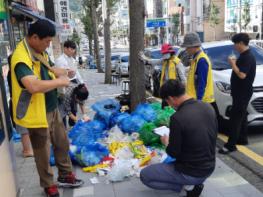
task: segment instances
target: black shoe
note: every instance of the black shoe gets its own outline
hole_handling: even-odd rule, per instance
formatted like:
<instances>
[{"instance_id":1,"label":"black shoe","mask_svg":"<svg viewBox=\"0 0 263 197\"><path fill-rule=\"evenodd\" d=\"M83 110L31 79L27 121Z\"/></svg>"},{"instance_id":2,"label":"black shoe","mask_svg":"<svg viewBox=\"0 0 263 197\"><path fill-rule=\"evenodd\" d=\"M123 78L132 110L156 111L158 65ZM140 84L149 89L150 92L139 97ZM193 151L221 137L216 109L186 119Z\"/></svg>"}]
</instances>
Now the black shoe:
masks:
<instances>
[{"instance_id":1,"label":"black shoe","mask_svg":"<svg viewBox=\"0 0 263 197\"><path fill-rule=\"evenodd\" d=\"M231 150L225 147L221 147L223 148L219 149L218 153L226 155L232 152L236 151L236 149L231 149Z\"/></svg>"},{"instance_id":2,"label":"black shoe","mask_svg":"<svg viewBox=\"0 0 263 197\"><path fill-rule=\"evenodd\" d=\"M81 180L76 178L75 174L71 173L70 173L64 177L58 177L58 186L61 187L74 188L82 186L84 183L85 182Z\"/></svg>"},{"instance_id":3,"label":"black shoe","mask_svg":"<svg viewBox=\"0 0 263 197\"><path fill-rule=\"evenodd\" d=\"M204 186L204 184L199 184L201 185L195 185L193 189L194 190L189 191L185 191L187 192L187 196L185 197L199 197L203 190Z\"/></svg>"}]
</instances>

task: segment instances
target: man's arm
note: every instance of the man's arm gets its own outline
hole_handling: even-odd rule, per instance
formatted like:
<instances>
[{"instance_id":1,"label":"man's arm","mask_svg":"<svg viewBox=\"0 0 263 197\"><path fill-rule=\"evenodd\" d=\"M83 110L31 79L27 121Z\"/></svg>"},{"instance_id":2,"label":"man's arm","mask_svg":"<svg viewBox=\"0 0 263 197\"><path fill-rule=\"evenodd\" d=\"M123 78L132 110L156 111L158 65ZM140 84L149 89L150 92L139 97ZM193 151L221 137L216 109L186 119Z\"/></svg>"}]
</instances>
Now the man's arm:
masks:
<instances>
[{"instance_id":1,"label":"man's arm","mask_svg":"<svg viewBox=\"0 0 263 197\"><path fill-rule=\"evenodd\" d=\"M195 83L197 91L196 94L197 94L197 98L198 100L202 100L203 96L204 96L205 90L207 83L208 72L209 66L207 60L203 58L202 58L198 61L197 66L196 72L197 76L197 83Z\"/></svg>"},{"instance_id":2,"label":"man's arm","mask_svg":"<svg viewBox=\"0 0 263 197\"><path fill-rule=\"evenodd\" d=\"M26 89L32 94L37 93L44 93L59 87L63 87L68 85L69 84L69 80L68 77L64 76L61 76L55 79L51 80L40 80L34 75L28 75L21 78L21 82Z\"/></svg>"},{"instance_id":3,"label":"man's arm","mask_svg":"<svg viewBox=\"0 0 263 197\"><path fill-rule=\"evenodd\" d=\"M180 61L176 66L177 75L180 81L184 84L186 83L185 68L184 66Z\"/></svg>"},{"instance_id":4,"label":"man's arm","mask_svg":"<svg viewBox=\"0 0 263 197\"><path fill-rule=\"evenodd\" d=\"M54 73L56 77L63 75L67 75L69 78L73 78L71 77L75 76L75 71L71 69L67 66L67 61L62 57L64 56L61 56L55 60L55 65L54 63L52 67L51 68L51 72L53 72Z\"/></svg>"},{"instance_id":5,"label":"man's arm","mask_svg":"<svg viewBox=\"0 0 263 197\"><path fill-rule=\"evenodd\" d=\"M38 79L36 75L34 75L33 71L24 63L18 63L15 68L15 74L18 82L22 88L26 88L30 93L44 93L49 91L58 87L67 86L69 83L69 81L66 76L62 76L56 79L52 80L42 80Z\"/></svg>"},{"instance_id":6,"label":"man's arm","mask_svg":"<svg viewBox=\"0 0 263 197\"><path fill-rule=\"evenodd\" d=\"M83 82L84 84L84 82L78 70L76 70L76 77L80 84L81 83L82 84Z\"/></svg>"},{"instance_id":7,"label":"man's arm","mask_svg":"<svg viewBox=\"0 0 263 197\"><path fill-rule=\"evenodd\" d=\"M80 104L79 104L81 111L83 115L85 114L85 110L84 103Z\"/></svg>"},{"instance_id":8,"label":"man's arm","mask_svg":"<svg viewBox=\"0 0 263 197\"><path fill-rule=\"evenodd\" d=\"M236 64L236 59L230 58L228 58L228 60L232 68L232 69L235 73L240 79L245 79L247 75L245 75L247 74L241 71L240 70Z\"/></svg>"},{"instance_id":9,"label":"man's arm","mask_svg":"<svg viewBox=\"0 0 263 197\"><path fill-rule=\"evenodd\" d=\"M152 59L146 56L145 55L142 51L139 53L139 59L142 61L147 63L148 64L153 65L157 65L162 63L162 59Z\"/></svg>"},{"instance_id":10,"label":"man's arm","mask_svg":"<svg viewBox=\"0 0 263 197\"><path fill-rule=\"evenodd\" d=\"M181 132L182 134L182 129L179 122L175 120L175 119L171 117L170 123L170 127L169 142L167 148L166 146L166 150L167 154L171 156L172 157L177 158L179 154L180 156L181 151L182 141L182 137Z\"/></svg>"}]
</instances>

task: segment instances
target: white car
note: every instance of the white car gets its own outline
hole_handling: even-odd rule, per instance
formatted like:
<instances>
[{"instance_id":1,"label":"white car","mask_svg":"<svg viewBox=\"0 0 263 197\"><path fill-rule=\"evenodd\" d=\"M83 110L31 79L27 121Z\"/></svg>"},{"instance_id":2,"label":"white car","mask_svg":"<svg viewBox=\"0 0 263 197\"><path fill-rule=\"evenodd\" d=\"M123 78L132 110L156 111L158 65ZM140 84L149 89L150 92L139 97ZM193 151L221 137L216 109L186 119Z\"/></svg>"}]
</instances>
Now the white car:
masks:
<instances>
[{"instance_id":1,"label":"white car","mask_svg":"<svg viewBox=\"0 0 263 197\"><path fill-rule=\"evenodd\" d=\"M232 103L232 98L230 94L230 79L232 71L231 67L228 62L228 55L235 54L238 58L239 54L235 50L232 41L219 41L217 42L212 42L202 43L202 47L203 49L209 57L212 63L214 87L216 102L218 106L220 115L225 119L229 119L229 116ZM263 49L252 43L251 42L250 48L256 59L257 66L256 71L256 76L253 85L253 94L248 106L248 119L249 125L263 125Z\"/></svg>"},{"instance_id":2,"label":"white car","mask_svg":"<svg viewBox=\"0 0 263 197\"><path fill-rule=\"evenodd\" d=\"M125 54L121 54L120 56L119 63L118 65L117 63L116 70L115 72L120 75L122 76L123 75L129 75L129 54L123 53Z\"/></svg>"}]
</instances>

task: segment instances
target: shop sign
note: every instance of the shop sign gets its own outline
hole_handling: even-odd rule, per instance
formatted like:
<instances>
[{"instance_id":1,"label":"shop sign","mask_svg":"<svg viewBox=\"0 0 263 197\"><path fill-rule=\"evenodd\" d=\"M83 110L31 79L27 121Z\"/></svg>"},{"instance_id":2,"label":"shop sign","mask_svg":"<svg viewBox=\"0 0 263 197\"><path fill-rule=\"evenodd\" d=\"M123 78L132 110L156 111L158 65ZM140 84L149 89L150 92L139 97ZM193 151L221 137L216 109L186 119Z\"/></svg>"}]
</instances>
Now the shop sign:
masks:
<instances>
[{"instance_id":1,"label":"shop sign","mask_svg":"<svg viewBox=\"0 0 263 197\"><path fill-rule=\"evenodd\" d=\"M59 22L62 25L63 29L61 33L64 35L70 35L70 31L69 18L69 5L68 0L59 0L58 3Z\"/></svg>"},{"instance_id":2,"label":"shop sign","mask_svg":"<svg viewBox=\"0 0 263 197\"><path fill-rule=\"evenodd\" d=\"M166 26L166 22L165 19L147 19L146 23L146 27L149 27L147 28L152 27L165 27Z\"/></svg>"}]
</instances>

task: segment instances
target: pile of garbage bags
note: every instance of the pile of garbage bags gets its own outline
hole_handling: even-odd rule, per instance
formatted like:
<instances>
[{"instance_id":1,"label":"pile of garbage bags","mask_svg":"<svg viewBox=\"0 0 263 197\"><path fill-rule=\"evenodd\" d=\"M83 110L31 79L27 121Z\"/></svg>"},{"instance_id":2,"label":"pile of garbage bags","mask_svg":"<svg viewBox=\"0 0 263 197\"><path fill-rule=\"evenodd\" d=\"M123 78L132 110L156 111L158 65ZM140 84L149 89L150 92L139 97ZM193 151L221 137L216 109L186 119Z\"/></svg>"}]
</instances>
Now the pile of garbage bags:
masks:
<instances>
[{"instance_id":1,"label":"pile of garbage bags","mask_svg":"<svg viewBox=\"0 0 263 197\"><path fill-rule=\"evenodd\" d=\"M118 101L114 99L107 99L95 103L91 108L96 112L94 119L88 122L77 122L75 126L69 131L68 136L71 144L69 154L73 163L82 166L84 172L96 172L101 175L106 175L112 181L120 181L129 176L138 175L141 168L150 163L155 163L165 161L169 162L174 161L174 159L167 157L159 135L153 133L153 129L164 125L169 126L170 117L175 111L169 107L161 109L161 103L145 104L140 104L132 113L120 112L121 107ZM51 154L50 164L54 164L53 154Z\"/></svg>"}]
</instances>

